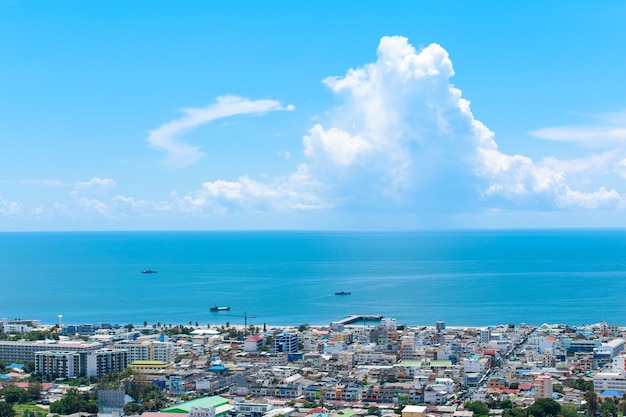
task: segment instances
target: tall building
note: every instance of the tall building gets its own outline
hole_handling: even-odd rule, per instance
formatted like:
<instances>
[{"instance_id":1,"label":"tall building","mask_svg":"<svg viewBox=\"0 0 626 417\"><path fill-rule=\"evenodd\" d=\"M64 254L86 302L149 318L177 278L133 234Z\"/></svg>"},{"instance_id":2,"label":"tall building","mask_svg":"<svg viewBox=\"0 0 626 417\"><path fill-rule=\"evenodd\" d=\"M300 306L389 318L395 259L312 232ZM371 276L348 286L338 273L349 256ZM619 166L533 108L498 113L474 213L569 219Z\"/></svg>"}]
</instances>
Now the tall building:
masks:
<instances>
[{"instance_id":1,"label":"tall building","mask_svg":"<svg viewBox=\"0 0 626 417\"><path fill-rule=\"evenodd\" d=\"M282 333L276 335L274 341L274 352L277 353L281 352L290 353L297 353L297 335L290 333L286 332Z\"/></svg>"},{"instance_id":2,"label":"tall building","mask_svg":"<svg viewBox=\"0 0 626 417\"><path fill-rule=\"evenodd\" d=\"M173 359L173 344L170 342L164 342L153 340L146 341L122 341L115 344L116 349L128 350L129 362L130 363L137 361L158 361L166 363L170 363Z\"/></svg>"},{"instance_id":3,"label":"tall building","mask_svg":"<svg viewBox=\"0 0 626 417\"><path fill-rule=\"evenodd\" d=\"M445 322L446 321L437 321L436 324L435 329L436 327L436 332L439 333L444 331L446 327Z\"/></svg>"},{"instance_id":4,"label":"tall building","mask_svg":"<svg viewBox=\"0 0 626 417\"><path fill-rule=\"evenodd\" d=\"M121 372L130 364L128 351L123 349L100 349L100 350L87 354L87 376L89 377L93 376L100 378L105 375L116 372Z\"/></svg>"},{"instance_id":5,"label":"tall building","mask_svg":"<svg viewBox=\"0 0 626 417\"><path fill-rule=\"evenodd\" d=\"M544 398L552 398L553 390L552 379L550 374L540 375L540 376L536 377L533 383L533 388L535 395L535 399Z\"/></svg>"},{"instance_id":6,"label":"tall building","mask_svg":"<svg viewBox=\"0 0 626 417\"><path fill-rule=\"evenodd\" d=\"M11 341L0 341L0 361L7 363L12 363L18 361L31 362L35 362L35 353L41 351L65 351L88 352L95 351L101 348L102 344L98 342L84 343L53 343L33 342L19 341L21 342Z\"/></svg>"},{"instance_id":7,"label":"tall building","mask_svg":"<svg viewBox=\"0 0 626 417\"><path fill-rule=\"evenodd\" d=\"M93 376L99 378L110 373L123 371L128 364L128 352L124 350L110 349L102 349L90 352L68 351L40 351L35 354L35 373L54 378L59 377L72 378L84 376L88 377Z\"/></svg>"},{"instance_id":8,"label":"tall building","mask_svg":"<svg viewBox=\"0 0 626 417\"><path fill-rule=\"evenodd\" d=\"M87 367L86 352L68 351L40 351L35 354L35 372L50 378L73 378L87 375Z\"/></svg>"},{"instance_id":9,"label":"tall building","mask_svg":"<svg viewBox=\"0 0 626 417\"><path fill-rule=\"evenodd\" d=\"M486 329L480 329L480 343L489 343L491 339L491 330L488 328L484 328Z\"/></svg>"}]
</instances>

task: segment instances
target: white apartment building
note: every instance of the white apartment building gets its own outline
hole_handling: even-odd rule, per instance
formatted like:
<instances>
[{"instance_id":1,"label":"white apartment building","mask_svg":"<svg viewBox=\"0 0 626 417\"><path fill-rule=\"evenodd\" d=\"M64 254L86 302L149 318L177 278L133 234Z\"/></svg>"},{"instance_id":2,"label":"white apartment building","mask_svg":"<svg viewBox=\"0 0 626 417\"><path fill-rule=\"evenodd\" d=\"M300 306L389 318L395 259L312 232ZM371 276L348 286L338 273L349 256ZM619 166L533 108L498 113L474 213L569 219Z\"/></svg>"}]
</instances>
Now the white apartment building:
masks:
<instances>
[{"instance_id":1,"label":"white apartment building","mask_svg":"<svg viewBox=\"0 0 626 417\"><path fill-rule=\"evenodd\" d=\"M18 319L10 320L6 318L2 318L0 323L2 324L3 332L7 334L26 333L32 330L41 325L41 320L24 320Z\"/></svg>"},{"instance_id":2,"label":"white apartment building","mask_svg":"<svg viewBox=\"0 0 626 417\"><path fill-rule=\"evenodd\" d=\"M122 341L115 344L116 349L124 349L128 351L129 363L131 363L139 360L146 361L158 361L166 363L170 363L173 359L174 353L174 345L170 342L162 342L154 340L149 340L147 341Z\"/></svg>"},{"instance_id":3,"label":"white apartment building","mask_svg":"<svg viewBox=\"0 0 626 417\"><path fill-rule=\"evenodd\" d=\"M97 350L102 347L102 343L75 343L71 342L63 343L38 342L16 341L0 341L0 361L7 363L12 363L18 361L31 362L35 362L35 353L41 351L67 351L88 352Z\"/></svg>"},{"instance_id":4,"label":"white apartment building","mask_svg":"<svg viewBox=\"0 0 626 417\"><path fill-rule=\"evenodd\" d=\"M481 374L485 372L488 363L488 359L483 357L478 358L467 358L463 359L462 363L463 369L466 374L472 373L476 373Z\"/></svg>"},{"instance_id":5,"label":"white apartment building","mask_svg":"<svg viewBox=\"0 0 626 417\"><path fill-rule=\"evenodd\" d=\"M594 391L599 394L607 390L613 390L618 391L622 393L626 393L626 373L602 372L595 375L593 379L594 387Z\"/></svg>"}]
</instances>

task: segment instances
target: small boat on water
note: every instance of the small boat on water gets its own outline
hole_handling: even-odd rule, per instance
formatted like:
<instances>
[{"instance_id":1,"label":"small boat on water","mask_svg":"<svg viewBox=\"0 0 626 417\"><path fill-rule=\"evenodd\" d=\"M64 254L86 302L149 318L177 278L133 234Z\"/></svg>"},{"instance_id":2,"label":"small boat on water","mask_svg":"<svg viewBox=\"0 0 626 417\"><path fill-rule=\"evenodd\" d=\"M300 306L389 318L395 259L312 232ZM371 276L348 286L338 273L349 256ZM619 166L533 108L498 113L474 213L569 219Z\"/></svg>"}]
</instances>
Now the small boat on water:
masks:
<instances>
[{"instance_id":1,"label":"small boat on water","mask_svg":"<svg viewBox=\"0 0 626 417\"><path fill-rule=\"evenodd\" d=\"M140 272L143 274L148 274L157 273L157 271L155 270L149 269L147 269Z\"/></svg>"},{"instance_id":2,"label":"small boat on water","mask_svg":"<svg viewBox=\"0 0 626 417\"><path fill-rule=\"evenodd\" d=\"M230 310L230 307L228 306L219 306L215 305L211 307L210 306L210 311L213 312L222 311L226 311Z\"/></svg>"},{"instance_id":3,"label":"small boat on water","mask_svg":"<svg viewBox=\"0 0 626 417\"><path fill-rule=\"evenodd\" d=\"M351 293L352 292L341 291L339 292L335 292L335 295L350 295Z\"/></svg>"}]
</instances>

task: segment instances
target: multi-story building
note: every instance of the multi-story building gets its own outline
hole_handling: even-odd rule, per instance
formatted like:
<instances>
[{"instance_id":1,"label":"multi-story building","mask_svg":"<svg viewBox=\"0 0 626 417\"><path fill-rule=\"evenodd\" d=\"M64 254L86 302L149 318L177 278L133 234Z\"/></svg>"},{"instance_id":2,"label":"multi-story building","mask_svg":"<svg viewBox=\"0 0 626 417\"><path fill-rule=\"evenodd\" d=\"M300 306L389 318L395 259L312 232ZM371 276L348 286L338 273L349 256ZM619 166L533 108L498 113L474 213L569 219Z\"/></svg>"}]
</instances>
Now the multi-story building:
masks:
<instances>
[{"instance_id":1,"label":"multi-story building","mask_svg":"<svg viewBox=\"0 0 626 417\"><path fill-rule=\"evenodd\" d=\"M297 344L298 339L297 335L291 333L285 332L276 335L274 341L274 347L273 351L276 353L282 352L289 353L296 353L298 349Z\"/></svg>"},{"instance_id":2,"label":"multi-story building","mask_svg":"<svg viewBox=\"0 0 626 417\"><path fill-rule=\"evenodd\" d=\"M626 392L626 373L620 372L602 372L595 375L593 379L594 387L594 391L599 394L607 390L622 392Z\"/></svg>"},{"instance_id":3,"label":"multi-story building","mask_svg":"<svg viewBox=\"0 0 626 417\"><path fill-rule=\"evenodd\" d=\"M543 398L552 398L553 390L552 378L550 374L541 375L536 377L533 383L533 388L536 399Z\"/></svg>"},{"instance_id":4,"label":"multi-story building","mask_svg":"<svg viewBox=\"0 0 626 417\"><path fill-rule=\"evenodd\" d=\"M86 352L66 351L42 351L35 354L35 373L54 378L62 377L67 378L73 378L87 375L87 367Z\"/></svg>"},{"instance_id":5,"label":"multi-story building","mask_svg":"<svg viewBox=\"0 0 626 417\"><path fill-rule=\"evenodd\" d=\"M597 348L601 346L601 341L598 339L591 340L581 339L564 339L563 342L563 346L567 354L571 354L579 352L593 352L594 348Z\"/></svg>"},{"instance_id":6,"label":"multi-story building","mask_svg":"<svg viewBox=\"0 0 626 417\"><path fill-rule=\"evenodd\" d=\"M87 352L95 351L101 348L102 344L97 342L87 343L44 343L40 342L14 341L0 341L0 361L7 363L12 363L18 361L31 362L35 362L35 356L36 352L45 351L64 351Z\"/></svg>"},{"instance_id":7,"label":"multi-story building","mask_svg":"<svg viewBox=\"0 0 626 417\"><path fill-rule=\"evenodd\" d=\"M83 376L94 376L98 378L113 372L120 372L128 366L128 354L126 350L108 349L102 349L90 352L68 351L40 351L35 354L35 372L49 377L62 377L71 378Z\"/></svg>"},{"instance_id":8,"label":"multi-story building","mask_svg":"<svg viewBox=\"0 0 626 417\"><path fill-rule=\"evenodd\" d=\"M237 416L254 417L261 417L265 414L273 409L273 405L268 403L256 403L240 402L236 402L233 406L233 411Z\"/></svg>"},{"instance_id":9,"label":"multi-story building","mask_svg":"<svg viewBox=\"0 0 626 417\"><path fill-rule=\"evenodd\" d=\"M137 361L158 361L166 363L170 363L173 359L173 344L170 342L163 342L154 340L140 341L125 341L116 342L115 347L118 349L124 349L128 351L129 361L131 363Z\"/></svg>"},{"instance_id":10,"label":"multi-story building","mask_svg":"<svg viewBox=\"0 0 626 417\"><path fill-rule=\"evenodd\" d=\"M480 334L479 339L480 343L481 343L485 344L490 342L491 338L491 329L489 328L485 328L480 330Z\"/></svg>"},{"instance_id":11,"label":"multi-story building","mask_svg":"<svg viewBox=\"0 0 626 417\"><path fill-rule=\"evenodd\" d=\"M94 376L98 378L111 373L123 371L130 363L128 353L128 351L123 349L100 349L100 350L87 354L87 376L89 377Z\"/></svg>"},{"instance_id":12,"label":"multi-story building","mask_svg":"<svg viewBox=\"0 0 626 417\"><path fill-rule=\"evenodd\" d=\"M3 332L8 334L19 333L24 333L28 332L41 325L41 320L24 320L18 319L10 320L6 318L2 318L0 322L2 325Z\"/></svg>"},{"instance_id":13,"label":"multi-story building","mask_svg":"<svg viewBox=\"0 0 626 417\"><path fill-rule=\"evenodd\" d=\"M258 351L262 348L263 344L263 340L260 336L256 335L252 335L247 337L244 342L243 349L244 351L249 352L254 352Z\"/></svg>"}]
</instances>

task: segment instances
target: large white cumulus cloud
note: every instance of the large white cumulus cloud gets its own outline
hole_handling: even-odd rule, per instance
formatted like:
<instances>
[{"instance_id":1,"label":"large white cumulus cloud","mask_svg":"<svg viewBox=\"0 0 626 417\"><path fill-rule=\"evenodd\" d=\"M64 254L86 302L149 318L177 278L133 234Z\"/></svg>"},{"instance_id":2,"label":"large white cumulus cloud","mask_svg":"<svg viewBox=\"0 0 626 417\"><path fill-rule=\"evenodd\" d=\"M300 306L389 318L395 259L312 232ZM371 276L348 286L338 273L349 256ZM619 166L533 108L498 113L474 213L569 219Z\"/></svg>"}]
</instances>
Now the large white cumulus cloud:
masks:
<instances>
[{"instance_id":1,"label":"large white cumulus cloud","mask_svg":"<svg viewBox=\"0 0 626 417\"><path fill-rule=\"evenodd\" d=\"M492 132L472 114L469 102L450 81L455 72L447 51L437 44L431 44L418 52L403 36L382 37L378 50L378 59L374 62L349 71L343 76L329 77L323 81L341 100L341 104L332 111L327 122L315 124L304 139L304 149L309 171L323 180L335 183L336 198L349 196L358 201L401 210L421 208L442 211L474 210L493 206L554 208L615 206L622 198L614 189L582 190L573 191L567 183L566 170L561 170L550 160L535 162L522 155L508 155L499 150Z\"/></svg>"}]
</instances>

